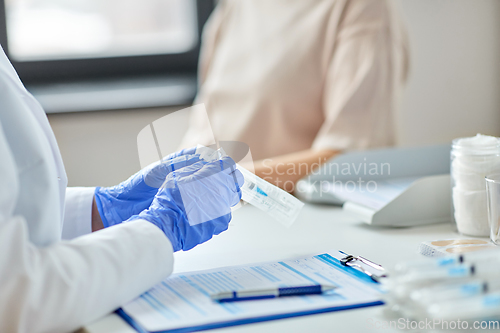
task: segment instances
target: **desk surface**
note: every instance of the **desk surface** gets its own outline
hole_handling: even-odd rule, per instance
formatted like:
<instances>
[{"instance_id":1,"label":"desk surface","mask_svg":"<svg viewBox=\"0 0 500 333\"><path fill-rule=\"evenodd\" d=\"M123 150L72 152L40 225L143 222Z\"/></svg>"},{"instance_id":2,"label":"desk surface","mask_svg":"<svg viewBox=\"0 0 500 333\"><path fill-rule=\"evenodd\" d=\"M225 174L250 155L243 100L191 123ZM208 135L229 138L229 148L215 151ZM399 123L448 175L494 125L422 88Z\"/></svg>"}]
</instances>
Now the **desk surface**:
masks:
<instances>
[{"instance_id":1,"label":"desk surface","mask_svg":"<svg viewBox=\"0 0 500 333\"><path fill-rule=\"evenodd\" d=\"M408 228L392 228L372 227L356 220L337 207L327 206L306 205L293 226L286 228L271 219L264 213L248 205L236 211L228 230L212 240L186 252L175 253L174 273L267 261L274 261L312 254L325 252L331 249L336 249L357 255L362 255L386 267L391 267L397 262L419 257L416 251L421 241L461 237L451 229L451 225L445 224ZM209 332L253 332L257 331L314 332L364 332L369 331L370 324L387 320L382 315L383 306L329 313L239 326L215 330ZM115 315L110 315L84 328L84 333L136 332ZM383 332L394 332L384 328Z\"/></svg>"}]
</instances>

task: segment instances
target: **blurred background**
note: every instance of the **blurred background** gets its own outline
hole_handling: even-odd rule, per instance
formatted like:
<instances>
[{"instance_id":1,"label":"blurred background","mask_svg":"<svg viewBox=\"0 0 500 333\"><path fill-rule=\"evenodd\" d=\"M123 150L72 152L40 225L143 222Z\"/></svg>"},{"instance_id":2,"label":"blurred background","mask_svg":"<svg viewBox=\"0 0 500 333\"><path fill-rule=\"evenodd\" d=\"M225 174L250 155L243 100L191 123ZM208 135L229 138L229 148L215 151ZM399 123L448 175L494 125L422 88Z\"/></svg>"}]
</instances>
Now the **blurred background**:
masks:
<instances>
[{"instance_id":1,"label":"blurred background","mask_svg":"<svg viewBox=\"0 0 500 333\"><path fill-rule=\"evenodd\" d=\"M0 41L27 87L44 106L59 143L71 186L115 185L140 169L137 148L137 135L144 126L169 113L187 107L196 95L196 74L201 30L215 3L209 0L0 0ZM474 135L478 133L500 136L500 0L396 0L407 27L410 43L410 74L397 116L398 145L409 146L450 142L453 138ZM187 115L179 117L171 135L173 148L178 145L187 127Z\"/></svg>"}]
</instances>

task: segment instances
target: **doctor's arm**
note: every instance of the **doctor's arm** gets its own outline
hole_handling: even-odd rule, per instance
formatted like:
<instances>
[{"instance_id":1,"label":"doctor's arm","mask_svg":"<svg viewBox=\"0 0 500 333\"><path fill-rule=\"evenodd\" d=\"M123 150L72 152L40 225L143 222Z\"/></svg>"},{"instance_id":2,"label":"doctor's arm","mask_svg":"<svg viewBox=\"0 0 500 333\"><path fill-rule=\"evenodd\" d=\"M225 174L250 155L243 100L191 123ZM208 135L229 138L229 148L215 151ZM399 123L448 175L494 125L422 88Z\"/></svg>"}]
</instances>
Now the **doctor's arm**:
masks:
<instances>
[{"instance_id":1,"label":"doctor's arm","mask_svg":"<svg viewBox=\"0 0 500 333\"><path fill-rule=\"evenodd\" d=\"M27 221L14 210L18 199L16 194L20 185L16 164L6 138L0 125L0 155L2 159L0 166L0 181L2 185L0 198L0 332L64 332L71 331L108 313L146 290L170 274L173 266L172 246L161 230L147 221L139 220L80 237L71 241L56 242L46 246L37 246L30 241L30 232ZM54 219L53 224L61 223Z\"/></svg>"},{"instance_id":2,"label":"doctor's arm","mask_svg":"<svg viewBox=\"0 0 500 333\"><path fill-rule=\"evenodd\" d=\"M110 229L84 236L68 242L61 242L45 247L34 246L29 240L26 221L21 216L13 216L8 220L3 220L0 229L0 249L3 254L0 266L0 289L2 297L0 301L0 332L60 332L71 331L112 311L143 292L169 275L173 268L172 248L170 242L158 228L145 221L136 221Z\"/></svg>"},{"instance_id":3,"label":"doctor's arm","mask_svg":"<svg viewBox=\"0 0 500 333\"><path fill-rule=\"evenodd\" d=\"M243 181L242 175L231 167L235 163L228 159L202 165L194 165L170 174L167 178L167 185L157 193L150 208L126 222L68 241L55 242L47 246L37 246L30 241L28 224L23 216L14 214L15 195L18 185L15 164L0 128L0 153L7 158L0 163L0 179L8 191L0 191L0 296L0 332L64 332L71 331L110 312L139 295L168 276L172 271L174 250L187 250L227 229L231 216L229 207L238 203L241 196L239 188ZM186 219L191 214L201 219L198 224L192 225ZM179 184L185 186L181 195ZM239 184L234 183L235 176Z\"/></svg>"}]
</instances>

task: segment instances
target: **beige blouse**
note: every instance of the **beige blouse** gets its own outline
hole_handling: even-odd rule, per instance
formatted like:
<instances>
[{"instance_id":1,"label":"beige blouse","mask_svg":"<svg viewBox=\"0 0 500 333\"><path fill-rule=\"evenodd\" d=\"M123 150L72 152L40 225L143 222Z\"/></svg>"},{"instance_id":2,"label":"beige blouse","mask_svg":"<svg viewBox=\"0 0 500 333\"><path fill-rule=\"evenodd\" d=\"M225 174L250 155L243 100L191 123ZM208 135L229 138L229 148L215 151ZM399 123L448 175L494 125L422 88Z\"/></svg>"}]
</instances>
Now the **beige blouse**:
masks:
<instances>
[{"instance_id":1,"label":"beige blouse","mask_svg":"<svg viewBox=\"0 0 500 333\"><path fill-rule=\"evenodd\" d=\"M199 73L200 87L195 103L204 103L207 109L209 121L205 117L191 116L189 129L184 138L182 147L211 143L210 127L218 141L241 141L249 144L254 159L261 159L307 149L361 149L394 144L395 133L393 115L398 94L406 76L408 64L408 48L405 30L390 0L222 0L218 5L204 29Z\"/></svg>"}]
</instances>

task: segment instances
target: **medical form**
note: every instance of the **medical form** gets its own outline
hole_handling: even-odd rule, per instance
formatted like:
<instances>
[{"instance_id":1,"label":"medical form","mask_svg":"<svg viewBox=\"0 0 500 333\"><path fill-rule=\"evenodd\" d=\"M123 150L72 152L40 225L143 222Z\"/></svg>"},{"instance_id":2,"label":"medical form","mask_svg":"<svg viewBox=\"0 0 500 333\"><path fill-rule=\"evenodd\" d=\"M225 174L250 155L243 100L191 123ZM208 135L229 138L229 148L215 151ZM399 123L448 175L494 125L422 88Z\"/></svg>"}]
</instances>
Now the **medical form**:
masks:
<instances>
[{"instance_id":1,"label":"medical form","mask_svg":"<svg viewBox=\"0 0 500 333\"><path fill-rule=\"evenodd\" d=\"M365 275L353 268L342 266L338 260L346 255L336 251L290 260L230 267L178 274L173 275L136 299L123 306L121 315L134 322L147 331L153 332L174 331L179 330L186 331L221 327L337 310L382 304L380 286L372 281ZM327 284L337 286L335 290L319 295L298 296L227 303L218 303L210 298L211 294L223 291L261 288L280 286L314 285L315 284Z\"/></svg>"}]
</instances>

